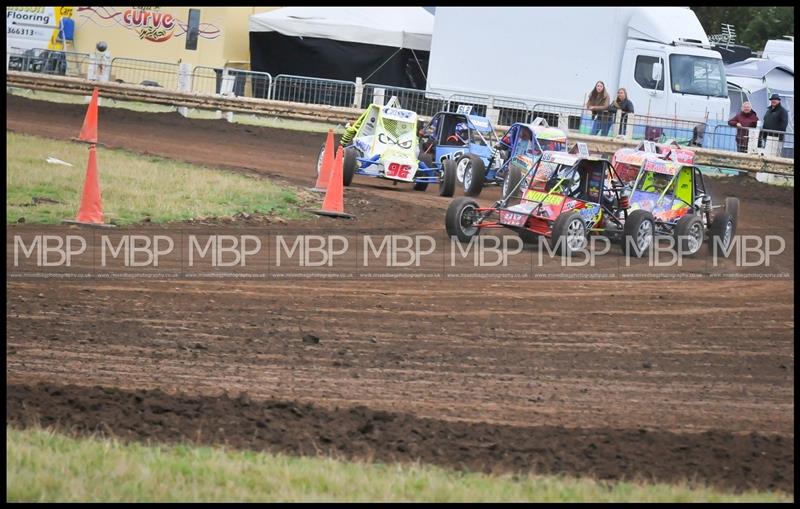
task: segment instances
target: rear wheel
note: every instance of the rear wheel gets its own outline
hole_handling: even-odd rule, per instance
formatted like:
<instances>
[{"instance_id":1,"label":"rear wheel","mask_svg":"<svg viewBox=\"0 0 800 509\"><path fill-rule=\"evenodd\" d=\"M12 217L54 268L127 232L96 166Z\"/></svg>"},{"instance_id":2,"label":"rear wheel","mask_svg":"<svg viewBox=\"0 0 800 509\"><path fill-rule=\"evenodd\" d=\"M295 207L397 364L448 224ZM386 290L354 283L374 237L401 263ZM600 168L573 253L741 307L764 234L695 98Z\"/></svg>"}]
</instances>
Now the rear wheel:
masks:
<instances>
[{"instance_id":1,"label":"rear wheel","mask_svg":"<svg viewBox=\"0 0 800 509\"><path fill-rule=\"evenodd\" d=\"M343 182L344 186L349 186L352 182L358 163L357 159L358 153L356 149L352 147L344 149L343 168Z\"/></svg>"},{"instance_id":2,"label":"rear wheel","mask_svg":"<svg viewBox=\"0 0 800 509\"><path fill-rule=\"evenodd\" d=\"M459 159L457 169L457 175L463 174L463 180L464 192L466 196L478 196L481 192L484 184L486 173L485 165L478 155L471 154L467 154Z\"/></svg>"},{"instance_id":3,"label":"rear wheel","mask_svg":"<svg viewBox=\"0 0 800 509\"><path fill-rule=\"evenodd\" d=\"M702 246L704 238L704 225L702 220L698 215L692 214L688 214L680 219L675 226L673 233L677 249L682 254L692 256L696 254Z\"/></svg>"},{"instance_id":4,"label":"rear wheel","mask_svg":"<svg viewBox=\"0 0 800 509\"><path fill-rule=\"evenodd\" d=\"M726 211L722 213L715 215L710 227L711 241L709 246L713 254L719 253L725 256L734 237L736 228L736 221L733 215Z\"/></svg>"},{"instance_id":5,"label":"rear wheel","mask_svg":"<svg viewBox=\"0 0 800 509\"><path fill-rule=\"evenodd\" d=\"M449 237L455 237L462 242L469 242L471 238L478 234L479 229L475 224L478 218L478 204L475 200L465 197L459 197L451 202L446 212L446 230Z\"/></svg>"},{"instance_id":6,"label":"rear wheel","mask_svg":"<svg viewBox=\"0 0 800 509\"><path fill-rule=\"evenodd\" d=\"M553 226L551 236L551 241L562 255L567 255L582 250L588 245L588 237L586 225L578 211L572 211L561 215L556 220Z\"/></svg>"},{"instance_id":7,"label":"rear wheel","mask_svg":"<svg viewBox=\"0 0 800 509\"><path fill-rule=\"evenodd\" d=\"M638 257L642 257L652 247L653 243L655 228L655 223L652 214L647 211L639 209L630 213L625 221L622 247L623 253L628 256L632 255Z\"/></svg>"},{"instance_id":8,"label":"rear wheel","mask_svg":"<svg viewBox=\"0 0 800 509\"><path fill-rule=\"evenodd\" d=\"M452 197L455 191L456 183L456 164L451 160L447 159L442 162L442 172L441 179L439 183L439 196Z\"/></svg>"}]
</instances>

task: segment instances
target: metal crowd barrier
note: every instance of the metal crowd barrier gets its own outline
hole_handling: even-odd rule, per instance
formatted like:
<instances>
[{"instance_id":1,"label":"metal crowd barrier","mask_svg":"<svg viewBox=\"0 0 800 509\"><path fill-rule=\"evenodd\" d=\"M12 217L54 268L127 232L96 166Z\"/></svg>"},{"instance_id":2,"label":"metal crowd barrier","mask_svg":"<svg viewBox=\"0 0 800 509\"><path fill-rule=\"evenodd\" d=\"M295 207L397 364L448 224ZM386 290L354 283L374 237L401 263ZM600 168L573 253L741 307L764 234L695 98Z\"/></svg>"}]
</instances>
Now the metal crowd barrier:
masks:
<instances>
[{"instance_id":1,"label":"metal crowd barrier","mask_svg":"<svg viewBox=\"0 0 800 509\"><path fill-rule=\"evenodd\" d=\"M397 97L402 108L414 111L419 115L424 116L432 116L436 113L445 109L447 101L443 95L422 90L379 84L368 83L363 85L363 90L360 107L365 108L370 104L381 90L383 90L384 102L393 96Z\"/></svg>"},{"instance_id":2,"label":"metal crowd barrier","mask_svg":"<svg viewBox=\"0 0 800 509\"><path fill-rule=\"evenodd\" d=\"M195 66L192 72L191 90L196 93L211 94L230 94L240 97L244 97L264 99L270 99L273 77L268 73L227 68L216 68L200 66Z\"/></svg>"},{"instance_id":3,"label":"metal crowd barrier","mask_svg":"<svg viewBox=\"0 0 800 509\"><path fill-rule=\"evenodd\" d=\"M111 73L110 80L115 82L141 85L165 88L171 90L179 90L178 81L179 64L174 63L144 60L119 57L114 57L111 62Z\"/></svg>"},{"instance_id":4,"label":"metal crowd barrier","mask_svg":"<svg viewBox=\"0 0 800 509\"><path fill-rule=\"evenodd\" d=\"M7 53L7 70L77 77L87 76L90 54L75 52L40 49L24 49L13 47Z\"/></svg>"},{"instance_id":5,"label":"metal crowd barrier","mask_svg":"<svg viewBox=\"0 0 800 509\"><path fill-rule=\"evenodd\" d=\"M346 107L352 107L355 101L356 83L338 80L332 80L289 75L277 75L272 82L272 86L270 99L274 100Z\"/></svg>"},{"instance_id":6,"label":"metal crowd barrier","mask_svg":"<svg viewBox=\"0 0 800 509\"><path fill-rule=\"evenodd\" d=\"M457 111L459 106L472 106L471 113L475 115L484 116L486 115L488 105L490 100L489 96L466 95L462 94L452 94L448 99L446 111L453 112Z\"/></svg>"},{"instance_id":7,"label":"metal crowd barrier","mask_svg":"<svg viewBox=\"0 0 800 509\"><path fill-rule=\"evenodd\" d=\"M758 128L751 128L743 129L723 124L719 124L714 127L711 133L711 142L702 146L709 148L744 153L765 155L790 158L794 156L794 132L769 130ZM740 129L744 131L741 135L737 134Z\"/></svg>"}]
</instances>

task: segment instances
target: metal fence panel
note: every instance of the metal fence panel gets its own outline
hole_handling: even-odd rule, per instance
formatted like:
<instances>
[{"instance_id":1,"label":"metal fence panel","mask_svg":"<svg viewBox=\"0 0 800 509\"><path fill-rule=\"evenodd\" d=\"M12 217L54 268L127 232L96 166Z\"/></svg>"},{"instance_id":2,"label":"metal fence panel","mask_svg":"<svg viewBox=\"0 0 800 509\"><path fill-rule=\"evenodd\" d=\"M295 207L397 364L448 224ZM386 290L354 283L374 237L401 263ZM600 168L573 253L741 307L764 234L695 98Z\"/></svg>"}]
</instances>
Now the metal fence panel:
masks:
<instances>
[{"instance_id":1,"label":"metal fence panel","mask_svg":"<svg viewBox=\"0 0 800 509\"><path fill-rule=\"evenodd\" d=\"M144 60L127 58L115 57L111 63L111 81L164 88L171 90L178 90L178 78L179 64L175 63Z\"/></svg>"},{"instance_id":2,"label":"metal fence panel","mask_svg":"<svg viewBox=\"0 0 800 509\"><path fill-rule=\"evenodd\" d=\"M212 94L220 94L226 90L238 97L269 99L272 82L272 76L268 73L227 68L217 68L198 66L193 69L192 78L192 91L197 93ZM229 87L224 87L224 77L226 73L230 82Z\"/></svg>"},{"instance_id":3,"label":"metal fence panel","mask_svg":"<svg viewBox=\"0 0 800 509\"><path fill-rule=\"evenodd\" d=\"M453 94L448 98L447 111L452 112L457 111L458 107L462 105L472 106L472 114L481 116L485 116L489 102L489 96L482 96L459 94Z\"/></svg>"},{"instance_id":4,"label":"metal fence panel","mask_svg":"<svg viewBox=\"0 0 800 509\"><path fill-rule=\"evenodd\" d=\"M89 63L89 54L84 53L41 49L24 49L12 47L8 51L8 70L77 77L86 77Z\"/></svg>"},{"instance_id":5,"label":"metal fence panel","mask_svg":"<svg viewBox=\"0 0 800 509\"><path fill-rule=\"evenodd\" d=\"M270 99L275 100L345 107L353 107L356 86L354 82L287 75L277 75L272 82L272 86Z\"/></svg>"},{"instance_id":6,"label":"metal fence panel","mask_svg":"<svg viewBox=\"0 0 800 509\"><path fill-rule=\"evenodd\" d=\"M518 122L527 123L531 121L531 109L527 104L521 101L499 98L495 98L493 102L495 107L498 111L498 125L511 125Z\"/></svg>"},{"instance_id":7,"label":"metal fence panel","mask_svg":"<svg viewBox=\"0 0 800 509\"><path fill-rule=\"evenodd\" d=\"M436 113L445 109L447 100L441 94L415 89L379 84L368 83L364 85L362 98L360 107L365 108L372 103L376 89L384 89L384 93L385 101L396 95L403 109L415 111L419 115L428 116L432 116Z\"/></svg>"}]
</instances>

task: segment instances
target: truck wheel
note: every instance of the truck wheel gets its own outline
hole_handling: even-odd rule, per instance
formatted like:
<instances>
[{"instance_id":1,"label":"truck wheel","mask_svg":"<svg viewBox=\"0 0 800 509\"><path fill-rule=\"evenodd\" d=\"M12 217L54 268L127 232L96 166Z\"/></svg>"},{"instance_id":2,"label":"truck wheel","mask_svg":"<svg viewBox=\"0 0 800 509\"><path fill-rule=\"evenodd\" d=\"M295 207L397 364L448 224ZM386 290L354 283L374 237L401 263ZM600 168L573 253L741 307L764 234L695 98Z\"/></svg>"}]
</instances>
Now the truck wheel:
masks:
<instances>
[{"instance_id":1,"label":"truck wheel","mask_svg":"<svg viewBox=\"0 0 800 509\"><path fill-rule=\"evenodd\" d=\"M676 247L680 253L690 256L694 255L699 251L702 246L704 238L704 225L702 220L698 215L692 214L687 214L678 221L674 228L673 233Z\"/></svg>"},{"instance_id":2,"label":"truck wheel","mask_svg":"<svg viewBox=\"0 0 800 509\"><path fill-rule=\"evenodd\" d=\"M442 172L441 179L439 183L439 196L452 197L455 191L456 183L456 164L451 160L448 159L443 161L442 166Z\"/></svg>"},{"instance_id":3,"label":"truck wheel","mask_svg":"<svg viewBox=\"0 0 800 509\"><path fill-rule=\"evenodd\" d=\"M478 234L479 228L473 224L477 218L477 212L478 204L476 201L466 197L459 197L451 202L447 209L445 218L446 226L446 230L449 237L455 236L460 242L469 242L471 238Z\"/></svg>"},{"instance_id":4,"label":"truck wheel","mask_svg":"<svg viewBox=\"0 0 800 509\"><path fill-rule=\"evenodd\" d=\"M344 149L343 168L343 182L344 186L349 186L352 182L358 163L357 159L358 153L356 149L352 147Z\"/></svg>"},{"instance_id":5,"label":"truck wheel","mask_svg":"<svg viewBox=\"0 0 800 509\"><path fill-rule=\"evenodd\" d=\"M503 197L507 199L510 198L509 193L513 190L515 190L515 197L522 197L521 189L515 189L516 185L522 180L522 176L520 168L513 166L509 169L507 176L503 181L503 187L502 191Z\"/></svg>"},{"instance_id":6,"label":"truck wheel","mask_svg":"<svg viewBox=\"0 0 800 509\"><path fill-rule=\"evenodd\" d=\"M551 235L551 245L554 244L560 253L564 255L579 251L587 246L588 242L588 234L585 223L578 211L573 211L560 215L556 220L552 228Z\"/></svg>"},{"instance_id":7,"label":"truck wheel","mask_svg":"<svg viewBox=\"0 0 800 509\"><path fill-rule=\"evenodd\" d=\"M480 194L484 184L486 173L486 169L484 163L477 155L471 154L467 154L459 159L457 171L461 173L463 169L463 178L464 192L466 196L471 196L476 197Z\"/></svg>"},{"instance_id":8,"label":"truck wheel","mask_svg":"<svg viewBox=\"0 0 800 509\"><path fill-rule=\"evenodd\" d=\"M734 223L738 223L739 199L734 197L727 197L725 200L725 212L729 213L733 217Z\"/></svg>"},{"instance_id":9,"label":"truck wheel","mask_svg":"<svg viewBox=\"0 0 800 509\"><path fill-rule=\"evenodd\" d=\"M734 238L736 227L736 219L732 214L726 211L715 215L712 221L710 228L711 241L709 247L712 253L717 253L719 248L725 254Z\"/></svg>"},{"instance_id":10,"label":"truck wheel","mask_svg":"<svg viewBox=\"0 0 800 509\"><path fill-rule=\"evenodd\" d=\"M622 248L623 253L627 256L634 255L632 256L641 257L649 251L653 244L654 239L655 227L654 219L651 213L644 210L638 209L630 213L625 221L624 228Z\"/></svg>"}]
</instances>

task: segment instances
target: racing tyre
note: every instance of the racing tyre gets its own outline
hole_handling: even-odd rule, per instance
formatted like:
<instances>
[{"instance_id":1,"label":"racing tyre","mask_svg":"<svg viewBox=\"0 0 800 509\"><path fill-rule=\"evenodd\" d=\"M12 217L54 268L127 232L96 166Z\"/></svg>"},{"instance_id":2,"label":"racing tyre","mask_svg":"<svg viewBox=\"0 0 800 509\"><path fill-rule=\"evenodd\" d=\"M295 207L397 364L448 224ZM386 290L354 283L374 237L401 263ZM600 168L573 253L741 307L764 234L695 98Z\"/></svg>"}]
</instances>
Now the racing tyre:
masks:
<instances>
[{"instance_id":1,"label":"racing tyre","mask_svg":"<svg viewBox=\"0 0 800 509\"><path fill-rule=\"evenodd\" d=\"M456 184L456 164L451 160L447 159L442 162L442 176L439 185L439 196L450 197L454 195Z\"/></svg>"},{"instance_id":2,"label":"racing tyre","mask_svg":"<svg viewBox=\"0 0 800 509\"><path fill-rule=\"evenodd\" d=\"M725 212L731 215L735 223L739 223L738 222L739 199L734 197L727 197L725 200Z\"/></svg>"},{"instance_id":3,"label":"racing tyre","mask_svg":"<svg viewBox=\"0 0 800 509\"><path fill-rule=\"evenodd\" d=\"M588 244L588 232L584 221L578 211L572 211L560 215L553 224L551 236L551 245L554 245L562 255L567 255L585 248Z\"/></svg>"},{"instance_id":4,"label":"racing tyre","mask_svg":"<svg viewBox=\"0 0 800 509\"><path fill-rule=\"evenodd\" d=\"M678 221L674 228L673 233L676 248L678 252L684 255L691 256L697 254L702 246L704 238L704 225L700 216L693 214L687 214Z\"/></svg>"},{"instance_id":5,"label":"racing tyre","mask_svg":"<svg viewBox=\"0 0 800 509\"><path fill-rule=\"evenodd\" d=\"M358 163L357 159L358 153L355 148L349 147L344 150L343 165L343 183L345 187L349 186L352 182Z\"/></svg>"},{"instance_id":6,"label":"racing tyre","mask_svg":"<svg viewBox=\"0 0 800 509\"><path fill-rule=\"evenodd\" d=\"M486 175L486 170L485 165L478 155L470 154L466 154L459 159L457 165L457 175L463 175L464 195L476 197L480 194L483 187Z\"/></svg>"},{"instance_id":7,"label":"racing tyre","mask_svg":"<svg viewBox=\"0 0 800 509\"><path fill-rule=\"evenodd\" d=\"M520 169L514 166L509 169L507 176L503 181L503 185L502 194L505 199L510 199L509 193L514 190L517 185L522 179L522 174ZM521 197L521 189L516 189L515 194L516 197Z\"/></svg>"},{"instance_id":8,"label":"racing tyre","mask_svg":"<svg viewBox=\"0 0 800 509\"><path fill-rule=\"evenodd\" d=\"M316 168L316 178L318 179L320 174L323 162L325 149L325 143L323 143L321 147L319 152L318 157Z\"/></svg>"},{"instance_id":9,"label":"racing tyre","mask_svg":"<svg viewBox=\"0 0 800 509\"><path fill-rule=\"evenodd\" d=\"M513 228L513 231L515 231L522 241L524 245L528 244L537 246L541 236L525 228Z\"/></svg>"},{"instance_id":10,"label":"racing tyre","mask_svg":"<svg viewBox=\"0 0 800 509\"><path fill-rule=\"evenodd\" d=\"M653 245L655 232L655 224L654 219L651 213L647 211L639 209L629 213L624 225L622 248L623 253L627 256L643 257Z\"/></svg>"},{"instance_id":11,"label":"racing tyre","mask_svg":"<svg viewBox=\"0 0 800 509\"><path fill-rule=\"evenodd\" d=\"M736 227L736 220L733 215L726 211L715 215L710 227L710 233L711 237L709 245L712 254L725 256L734 238Z\"/></svg>"},{"instance_id":12,"label":"racing tyre","mask_svg":"<svg viewBox=\"0 0 800 509\"><path fill-rule=\"evenodd\" d=\"M465 197L459 197L451 202L447 209L445 218L446 226L446 230L449 237L455 236L460 242L469 242L471 238L478 234L479 228L473 225L477 217L478 204L475 200Z\"/></svg>"},{"instance_id":13,"label":"racing tyre","mask_svg":"<svg viewBox=\"0 0 800 509\"><path fill-rule=\"evenodd\" d=\"M432 155L421 150L418 156L418 160L422 162L429 168L433 168L434 164ZM412 188L416 191L425 191L428 186L428 182L416 182Z\"/></svg>"}]
</instances>

